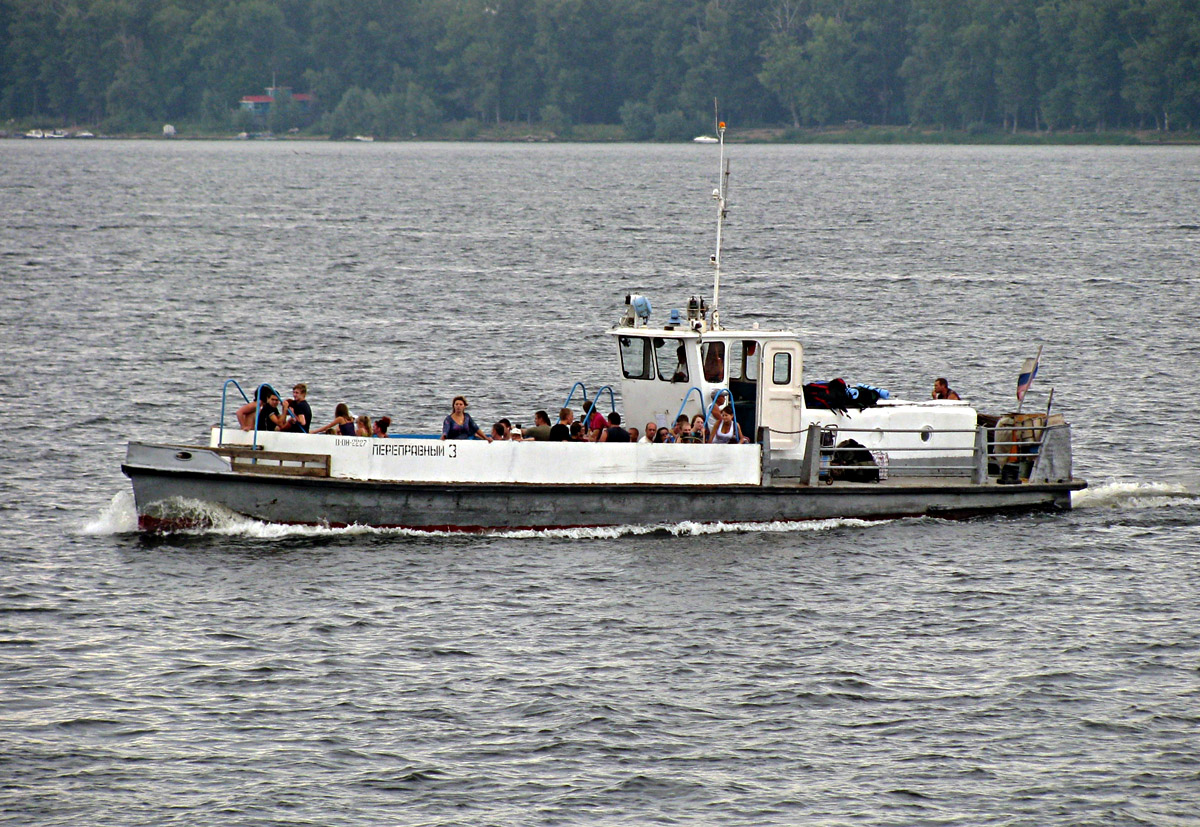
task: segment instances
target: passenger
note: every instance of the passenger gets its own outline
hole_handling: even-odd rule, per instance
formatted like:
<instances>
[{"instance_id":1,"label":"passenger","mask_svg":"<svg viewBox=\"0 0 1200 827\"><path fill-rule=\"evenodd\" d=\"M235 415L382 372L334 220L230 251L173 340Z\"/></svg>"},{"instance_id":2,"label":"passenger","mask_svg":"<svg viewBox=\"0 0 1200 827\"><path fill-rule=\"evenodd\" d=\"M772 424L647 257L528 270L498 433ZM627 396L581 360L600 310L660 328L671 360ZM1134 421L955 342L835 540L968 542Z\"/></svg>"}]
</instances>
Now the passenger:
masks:
<instances>
[{"instance_id":1,"label":"passenger","mask_svg":"<svg viewBox=\"0 0 1200 827\"><path fill-rule=\"evenodd\" d=\"M376 438L387 438L387 431L391 423L391 418L384 416L377 419L373 427L372 436Z\"/></svg>"},{"instance_id":2,"label":"passenger","mask_svg":"<svg viewBox=\"0 0 1200 827\"><path fill-rule=\"evenodd\" d=\"M287 424L286 414L278 411L280 400L277 394L272 390L267 389L263 392L267 394L265 403L259 409L257 421L257 431L273 431L282 430Z\"/></svg>"},{"instance_id":3,"label":"passenger","mask_svg":"<svg viewBox=\"0 0 1200 827\"><path fill-rule=\"evenodd\" d=\"M587 428L589 441L598 441L601 433L608 427L608 423L605 418L594 406L588 416L586 428ZM585 414L587 414L589 404L585 399L584 406Z\"/></svg>"},{"instance_id":4,"label":"passenger","mask_svg":"<svg viewBox=\"0 0 1200 827\"><path fill-rule=\"evenodd\" d=\"M551 429L549 437L549 441L569 441L571 438L571 426L574 422L574 416L573 411L569 408L565 407L560 409L559 421Z\"/></svg>"},{"instance_id":5,"label":"passenger","mask_svg":"<svg viewBox=\"0 0 1200 827\"><path fill-rule=\"evenodd\" d=\"M303 383L297 383L293 388L293 398L286 400L285 413L289 420L287 427L281 429L292 432L307 433L312 425L312 413L310 405L306 400L307 392L307 386Z\"/></svg>"},{"instance_id":6,"label":"passenger","mask_svg":"<svg viewBox=\"0 0 1200 827\"><path fill-rule=\"evenodd\" d=\"M589 441L581 422L571 422L570 429L570 436L569 441L576 442L585 442Z\"/></svg>"},{"instance_id":7,"label":"passenger","mask_svg":"<svg viewBox=\"0 0 1200 827\"><path fill-rule=\"evenodd\" d=\"M936 378L931 396L934 399L960 400L960 396L956 392L949 388L946 378Z\"/></svg>"},{"instance_id":8,"label":"passenger","mask_svg":"<svg viewBox=\"0 0 1200 827\"><path fill-rule=\"evenodd\" d=\"M372 424L370 418L366 415L361 415L356 419L355 426L355 436L362 437L372 437Z\"/></svg>"},{"instance_id":9,"label":"passenger","mask_svg":"<svg viewBox=\"0 0 1200 827\"><path fill-rule=\"evenodd\" d=\"M250 431L254 430L255 424L256 412L258 408L258 402L253 400L238 409L235 414L242 431ZM256 391L256 398L266 400L275 393L271 386L263 384Z\"/></svg>"},{"instance_id":10,"label":"passenger","mask_svg":"<svg viewBox=\"0 0 1200 827\"><path fill-rule=\"evenodd\" d=\"M681 430L685 425L690 432L690 422L686 415L680 415L675 422L674 426L671 428L667 438L665 441L672 444L678 444L682 442L681 435Z\"/></svg>"},{"instance_id":11,"label":"passenger","mask_svg":"<svg viewBox=\"0 0 1200 827\"><path fill-rule=\"evenodd\" d=\"M653 441L654 444L666 444L673 441L673 436L668 428L664 427L656 429Z\"/></svg>"},{"instance_id":12,"label":"passenger","mask_svg":"<svg viewBox=\"0 0 1200 827\"><path fill-rule=\"evenodd\" d=\"M724 342L715 342L706 344L704 348L705 354L703 368L704 377L707 382L721 382L724 378Z\"/></svg>"},{"instance_id":13,"label":"passenger","mask_svg":"<svg viewBox=\"0 0 1200 827\"><path fill-rule=\"evenodd\" d=\"M499 421L504 427L507 441L522 441L522 436L518 428L514 426L512 422L507 418L503 418Z\"/></svg>"},{"instance_id":14,"label":"passenger","mask_svg":"<svg viewBox=\"0 0 1200 827\"><path fill-rule=\"evenodd\" d=\"M698 414L693 417L691 424L693 436L698 437L698 442L706 442L708 430L706 427L703 414Z\"/></svg>"},{"instance_id":15,"label":"passenger","mask_svg":"<svg viewBox=\"0 0 1200 827\"><path fill-rule=\"evenodd\" d=\"M621 420L620 414L616 411L612 411L607 418L608 427L602 431L598 439L599 442L614 443L627 443L631 441L631 436L629 432L620 426Z\"/></svg>"},{"instance_id":16,"label":"passenger","mask_svg":"<svg viewBox=\"0 0 1200 827\"><path fill-rule=\"evenodd\" d=\"M522 430L522 440L549 441L552 426L547 413L543 410L540 410L535 413L535 426Z\"/></svg>"},{"instance_id":17,"label":"passenger","mask_svg":"<svg viewBox=\"0 0 1200 827\"><path fill-rule=\"evenodd\" d=\"M644 435L637 441L641 443L652 443L656 441L655 438L659 429L655 422L651 421L646 423Z\"/></svg>"},{"instance_id":18,"label":"passenger","mask_svg":"<svg viewBox=\"0 0 1200 827\"><path fill-rule=\"evenodd\" d=\"M736 422L730 409L726 408L722 410L720 423L712 429L712 433L709 439L710 444L739 444L748 442L748 439L744 437L739 426Z\"/></svg>"},{"instance_id":19,"label":"passenger","mask_svg":"<svg viewBox=\"0 0 1200 827\"><path fill-rule=\"evenodd\" d=\"M493 439L482 431L466 411L468 404L466 398L461 395L454 397L452 404L452 413L445 418L441 439L468 439L475 436L490 443Z\"/></svg>"},{"instance_id":20,"label":"passenger","mask_svg":"<svg viewBox=\"0 0 1200 827\"><path fill-rule=\"evenodd\" d=\"M312 432L322 434L331 432L331 431L343 436L355 436L355 425L346 403L339 403L335 408L335 419L327 425Z\"/></svg>"},{"instance_id":21,"label":"passenger","mask_svg":"<svg viewBox=\"0 0 1200 827\"><path fill-rule=\"evenodd\" d=\"M685 345L680 344L677 349L677 364L675 372L672 377L671 382L684 382L688 381L689 375L687 366Z\"/></svg>"},{"instance_id":22,"label":"passenger","mask_svg":"<svg viewBox=\"0 0 1200 827\"><path fill-rule=\"evenodd\" d=\"M636 443L641 442L641 435L639 429L632 427L628 429L631 442Z\"/></svg>"},{"instance_id":23,"label":"passenger","mask_svg":"<svg viewBox=\"0 0 1200 827\"><path fill-rule=\"evenodd\" d=\"M492 441L520 441L521 438L513 432L510 422L506 418L494 423L491 434Z\"/></svg>"}]
</instances>

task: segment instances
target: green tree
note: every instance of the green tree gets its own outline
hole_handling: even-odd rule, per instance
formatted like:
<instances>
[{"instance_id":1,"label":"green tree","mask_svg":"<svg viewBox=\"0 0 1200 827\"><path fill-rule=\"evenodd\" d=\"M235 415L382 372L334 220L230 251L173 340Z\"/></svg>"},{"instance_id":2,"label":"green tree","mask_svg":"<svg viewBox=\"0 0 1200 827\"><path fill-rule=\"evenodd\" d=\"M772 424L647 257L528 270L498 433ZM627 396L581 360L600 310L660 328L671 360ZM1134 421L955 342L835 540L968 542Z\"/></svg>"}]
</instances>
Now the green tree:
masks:
<instances>
[{"instance_id":1,"label":"green tree","mask_svg":"<svg viewBox=\"0 0 1200 827\"><path fill-rule=\"evenodd\" d=\"M1037 63L1039 36L1034 0L1015 0L1008 11L1008 19L1003 22L997 42L996 71L997 101L1001 111L1015 134L1023 117L1028 118L1033 126L1037 128Z\"/></svg>"},{"instance_id":2,"label":"green tree","mask_svg":"<svg viewBox=\"0 0 1200 827\"><path fill-rule=\"evenodd\" d=\"M693 126L684 113L678 110L656 114L654 121L654 136L656 140L665 141L683 140L689 137L693 131Z\"/></svg>"},{"instance_id":3,"label":"green tree","mask_svg":"<svg viewBox=\"0 0 1200 827\"><path fill-rule=\"evenodd\" d=\"M378 98L373 92L356 87L352 87L344 93L336 108L324 119L326 128L332 138L341 138L358 134L368 134L373 132L378 120L380 108Z\"/></svg>"},{"instance_id":4,"label":"green tree","mask_svg":"<svg viewBox=\"0 0 1200 827\"><path fill-rule=\"evenodd\" d=\"M231 108L219 93L206 89L202 94L200 111L202 123L207 129L223 129L231 126L232 114Z\"/></svg>"},{"instance_id":5,"label":"green tree","mask_svg":"<svg viewBox=\"0 0 1200 827\"><path fill-rule=\"evenodd\" d=\"M787 34L775 33L763 47L763 69L757 76L762 85L773 93L790 114L793 127L800 127L800 105L805 96L805 82L808 71L808 63L803 46Z\"/></svg>"},{"instance_id":6,"label":"green tree","mask_svg":"<svg viewBox=\"0 0 1200 827\"><path fill-rule=\"evenodd\" d=\"M284 133L301 125L303 120L303 113L289 90L280 88L275 90L274 99L267 114L266 120L268 129L274 133Z\"/></svg>"},{"instance_id":7,"label":"green tree","mask_svg":"<svg viewBox=\"0 0 1200 827\"><path fill-rule=\"evenodd\" d=\"M748 123L781 113L775 98L759 81L758 76L762 68L761 45L768 37L768 17L762 13L762 3L749 0L709 0L693 15L690 36L680 51L686 68L678 94L680 107L691 118L708 120L714 98L719 101L722 114L735 121Z\"/></svg>"},{"instance_id":8,"label":"green tree","mask_svg":"<svg viewBox=\"0 0 1200 827\"><path fill-rule=\"evenodd\" d=\"M144 48L140 39L132 36L122 36L120 40L122 49L122 60L105 94L106 110L108 128L120 131L136 130L141 131L150 127L152 122L162 117L151 79Z\"/></svg>"},{"instance_id":9,"label":"green tree","mask_svg":"<svg viewBox=\"0 0 1200 827\"><path fill-rule=\"evenodd\" d=\"M193 61L199 76L198 88L212 89L232 101L245 95L258 93L277 79L299 76L299 54L297 38L282 10L267 0L230 0L224 4L211 8L196 20L186 43L187 59Z\"/></svg>"},{"instance_id":10,"label":"green tree","mask_svg":"<svg viewBox=\"0 0 1200 827\"><path fill-rule=\"evenodd\" d=\"M855 112L860 103L857 97L857 78L855 62L855 49L849 25L836 18L817 14L810 17L807 24L812 37L802 46L805 64L805 76L800 91L800 107L805 119L818 125L824 125L837 118L845 118Z\"/></svg>"},{"instance_id":11,"label":"green tree","mask_svg":"<svg viewBox=\"0 0 1200 827\"><path fill-rule=\"evenodd\" d=\"M629 101L622 105L619 112L622 126L627 139L633 141L646 141L653 137L655 128L655 110L650 104L643 102Z\"/></svg>"},{"instance_id":12,"label":"green tree","mask_svg":"<svg viewBox=\"0 0 1200 827\"><path fill-rule=\"evenodd\" d=\"M1047 0L1038 6L1036 13L1040 37L1037 76L1039 110L1042 121L1051 129L1063 129L1072 127L1075 123L1076 75L1071 59L1071 33L1073 29L1072 5L1064 0Z\"/></svg>"}]
</instances>

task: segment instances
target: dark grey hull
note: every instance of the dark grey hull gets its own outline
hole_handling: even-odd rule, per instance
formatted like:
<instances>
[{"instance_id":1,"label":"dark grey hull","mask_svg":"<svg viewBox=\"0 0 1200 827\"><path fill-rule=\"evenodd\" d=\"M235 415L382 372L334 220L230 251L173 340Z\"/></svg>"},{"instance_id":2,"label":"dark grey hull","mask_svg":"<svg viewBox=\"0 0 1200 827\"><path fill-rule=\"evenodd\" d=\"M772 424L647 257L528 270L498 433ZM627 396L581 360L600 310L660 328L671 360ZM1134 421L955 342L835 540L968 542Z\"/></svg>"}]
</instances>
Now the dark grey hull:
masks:
<instances>
[{"instance_id":1,"label":"dark grey hull","mask_svg":"<svg viewBox=\"0 0 1200 827\"><path fill-rule=\"evenodd\" d=\"M337 526L354 525L464 531L503 529L673 524L685 521L704 523L747 523L845 518L878 519L926 515L966 517L995 512L1024 512L1070 508L1070 491L1085 488L1083 481L1007 486L936 480L805 486L784 483L767 486L454 484L379 482L307 477L287 478L225 471L185 470L124 464L121 469L132 481L141 528L148 530L168 529L195 523L195 513L177 505L192 502L211 503L252 518L275 523Z\"/></svg>"}]
</instances>

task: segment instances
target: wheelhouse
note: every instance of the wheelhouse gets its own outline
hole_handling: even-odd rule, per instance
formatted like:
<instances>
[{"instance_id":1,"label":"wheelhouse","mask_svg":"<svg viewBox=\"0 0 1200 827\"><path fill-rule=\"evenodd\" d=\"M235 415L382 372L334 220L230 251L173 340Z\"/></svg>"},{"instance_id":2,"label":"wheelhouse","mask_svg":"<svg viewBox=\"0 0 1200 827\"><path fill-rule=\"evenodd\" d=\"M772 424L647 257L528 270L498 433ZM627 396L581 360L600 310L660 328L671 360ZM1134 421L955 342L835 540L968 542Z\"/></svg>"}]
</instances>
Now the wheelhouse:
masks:
<instances>
[{"instance_id":1,"label":"wheelhouse","mask_svg":"<svg viewBox=\"0 0 1200 827\"><path fill-rule=\"evenodd\" d=\"M781 431L797 431L802 403L802 351L795 333L784 331L708 329L701 300L691 300L686 321L674 310L663 328L648 326L649 307L640 296L627 297L627 313L611 333L616 337L621 373L622 396L628 422L639 427L646 421L669 427L679 415L708 414L715 399L724 391L731 397L736 418L743 433L756 440L760 425Z\"/></svg>"}]
</instances>

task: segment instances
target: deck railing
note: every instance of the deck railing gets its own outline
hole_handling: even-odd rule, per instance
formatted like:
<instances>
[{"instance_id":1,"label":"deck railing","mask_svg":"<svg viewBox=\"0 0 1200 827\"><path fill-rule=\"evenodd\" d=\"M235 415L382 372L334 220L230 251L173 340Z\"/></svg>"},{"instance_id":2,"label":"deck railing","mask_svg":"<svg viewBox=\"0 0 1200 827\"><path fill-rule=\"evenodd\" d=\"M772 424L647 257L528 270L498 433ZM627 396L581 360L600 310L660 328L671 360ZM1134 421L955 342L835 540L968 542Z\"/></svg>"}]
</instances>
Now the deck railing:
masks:
<instances>
[{"instance_id":1,"label":"deck railing","mask_svg":"<svg viewBox=\"0 0 1200 827\"><path fill-rule=\"evenodd\" d=\"M835 462L837 453L850 451L863 458L870 457L882 480L892 477L964 476L981 485L994 475L1002 482L1013 483L1032 478L1045 450L1045 442L1050 434L1062 433L1063 444L1054 446L1058 454L1050 464L1055 472L1047 471L1043 476L1064 472L1069 477L1070 459L1069 426L980 426L974 429L856 428L813 424L808 427L804 455L797 474L776 473L777 476L798 476L812 486L820 482L833 483L836 472L869 471L870 466L863 464L848 465ZM844 437L853 434L920 434L925 435L974 434L973 445L908 445L886 448L855 448L837 447ZM931 461L921 459L921 454L928 454ZM902 455L897 461L892 455Z\"/></svg>"}]
</instances>

